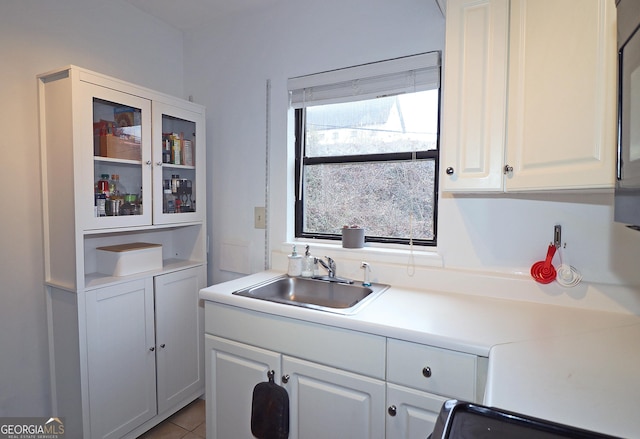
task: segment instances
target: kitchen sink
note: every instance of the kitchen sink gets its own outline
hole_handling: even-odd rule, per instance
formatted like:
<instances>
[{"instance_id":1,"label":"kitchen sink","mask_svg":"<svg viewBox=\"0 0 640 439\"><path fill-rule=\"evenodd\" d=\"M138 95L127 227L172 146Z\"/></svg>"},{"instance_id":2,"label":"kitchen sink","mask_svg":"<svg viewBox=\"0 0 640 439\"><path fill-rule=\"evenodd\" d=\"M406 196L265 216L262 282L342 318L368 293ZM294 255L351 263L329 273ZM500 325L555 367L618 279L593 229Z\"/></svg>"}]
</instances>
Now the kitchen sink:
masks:
<instances>
[{"instance_id":1,"label":"kitchen sink","mask_svg":"<svg viewBox=\"0 0 640 439\"><path fill-rule=\"evenodd\" d=\"M285 275L232 293L232 294L280 303L342 314L352 314L390 287L383 284L373 284L366 286L350 283L330 281L325 277L321 279L291 277Z\"/></svg>"}]
</instances>

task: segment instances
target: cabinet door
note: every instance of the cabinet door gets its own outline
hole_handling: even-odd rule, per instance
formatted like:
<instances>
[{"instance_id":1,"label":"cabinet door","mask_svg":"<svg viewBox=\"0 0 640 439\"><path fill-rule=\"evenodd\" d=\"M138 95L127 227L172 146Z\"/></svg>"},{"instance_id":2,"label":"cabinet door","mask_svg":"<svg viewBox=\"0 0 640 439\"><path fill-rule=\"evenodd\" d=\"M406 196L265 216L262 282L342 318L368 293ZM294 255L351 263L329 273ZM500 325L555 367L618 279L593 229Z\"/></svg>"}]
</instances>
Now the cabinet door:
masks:
<instances>
[{"instance_id":1,"label":"cabinet door","mask_svg":"<svg viewBox=\"0 0 640 439\"><path fill-rule=\"evenodd\" d=\"M507 175L506 190L613 188L615 179L616 128L616 9L613 0L512 0L511 9L507 156L506 163L514 169Z\"/></svg>"},{"instance_id":2,"label":"cabinet door","mask_svg":"<svg viewBox=\"0 0 640 439\"><path fill-rule=\"evenodd\" d=\"M119 438L156 415L156 391L153 287L150 279L124 283L87 292L86 310L87 320L87 350L89 377L88 389L92 438Z\"/></svg>"},{"instance_id":3,"label":"cabinet door","mask_svg":"<svg viewBox=\"0 0 640 439\"><path fill-rule=\"evenodd\" d=\"M503 160L505 144L505 131L507 80L509 0L447 0L446 41L444 63L442 146L441 151L442 188L446 191L503 191Z\"/></svg>"},{"instance_id":4,"label":"cabinet door","mask_svg":"<svg viewBox=\"0 0 640 439\"><path fill-rule=\"evenodd\" d=\"M443 397L392 384L387 384L387 413L386 438L403 439L424 439L432 432L441 407L448 398Z\"/></svg>"},{"instance_id":5,"label":"cabinet door","mask_svg":"<svg viewBox=\"0 0 640 439\"><path fill-rule=\"evenodd\" d=\"M191 396L204 392L204 365L202 351L203 321L203 310L199 305L198 291L205 286L203 268L198 267L154 277L155 293L157 372L158 413L162 413Z\"/></svg>"},{"instance_id":6,"label":"cabinet door","mask_svg":"<svg viewBox=\"0 0 640 439\"><path fill-rule=\"evenodd\" d=\"M205 199L205 178L204 174L205 156L205 126L203 113L194 111L162 102L153 101L153 175L154 187L153 191L154 205L153 209L154 223L161 224L197 221L203 220L206 208Z\"/></svg>"},{"instance_id":7,"label":"cabinet door","mask_svg":"<svg viewBox=\"0 0 640 439\"><path fill-rule=\"evenodd\" d=\"M283 356L283 373L290 378L286 385L290 399L290 438L317 439L335 438L368 439L385 437L385 418L384 414L385 392L385 385L383 381L285 356Z\"/></svg>"},{"instance_id":8,"label":"cabinet door","mask_svg":"<svg viewBox=\"0 0 640 439\"><path fill-rule=\"evenodd\" d=\"M253 389L257 384L268 380L267 373L272 369L275 374L275 381L280 383L281 371L281 356L277 353L223 339L207 334L205 338L206 366L206 398L207 404L206 411L207 439L248 439L253 438L251 431L251 412Z\"/></svg>"},{"instance_id":9,"label":"cabinet door","mask_svg":"<svg viewBox=\"0 0 640 439\"><path fill-rule=\"evenodd\" d=\"M149 100L108 88L80 81L80 92L74 110L74 123L77 128L74 140L75 147L82 149L80 156L81 163L76 163L76 188L78 195L77 208L85 229L97 229L134 226L151 224L151 104ZM103 187L106 179L107 190Z\"/></svg>"}]
</instances>

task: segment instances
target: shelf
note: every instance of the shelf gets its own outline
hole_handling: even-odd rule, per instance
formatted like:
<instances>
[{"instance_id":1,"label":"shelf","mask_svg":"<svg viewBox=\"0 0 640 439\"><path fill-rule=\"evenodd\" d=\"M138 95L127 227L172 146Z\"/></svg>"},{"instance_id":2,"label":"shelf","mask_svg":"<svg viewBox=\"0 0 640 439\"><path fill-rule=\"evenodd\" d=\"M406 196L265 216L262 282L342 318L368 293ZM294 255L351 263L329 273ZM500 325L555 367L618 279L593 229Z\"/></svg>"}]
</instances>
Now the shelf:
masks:
<instances>
[{"instance_id":1,"label":"shelf","mask_svg":"<svg viewBox=\"0 0 640 439\"><path fill-rule=\"evenodd\" d=\"M166 168L179 169L190 170L194 170L197 168L194 166L184 165L180 165L168 163L163 163L162 166Z\"/></svg>"},{"instance_id":2,"label":"shelf","mask_svg":"<svg viewBox=\"0 0 640 439\"><path fill-rule=\"evenodd\" d=\"M132 165L139 166L142 164L142 160L134 160L114 158L101 156L94 156L94 161L99 162L119 164Z\"/></svg>"},{"instance_id":3,"label":"shelf","mask_svg":"<svg viewBox=\"0 0 640 439\"><path fill-rule=\"evenodd\" d=\"M194 222L189 222L169 224L151 224L142 226L122 227L106 229L86 230L83 231L83 235L87 237L104 235L105 236L113 236L119 233L144 232L151 232L163 230L178 229L185 228L191 226L203 226L203 221L192 221ZM173 215L181 215L179 214L170 214ZM103 217L107 219L111 217Z\"/></svg>"},{"instance_id":4,"label":"shelf","mask_svg":"<svg viewBox=\"0 0 640 439\"><path fill-rule=\"evenodd\" d=\"M168 259L163 261L163 268L160 270L147 271L125 276L111 276L100 273L90 273L85 276L85 289L86 291L104 287L109 285L121 283L143 278L165 274L185 269L205 265L202 261Z\"/></svg>"}]
</instances>

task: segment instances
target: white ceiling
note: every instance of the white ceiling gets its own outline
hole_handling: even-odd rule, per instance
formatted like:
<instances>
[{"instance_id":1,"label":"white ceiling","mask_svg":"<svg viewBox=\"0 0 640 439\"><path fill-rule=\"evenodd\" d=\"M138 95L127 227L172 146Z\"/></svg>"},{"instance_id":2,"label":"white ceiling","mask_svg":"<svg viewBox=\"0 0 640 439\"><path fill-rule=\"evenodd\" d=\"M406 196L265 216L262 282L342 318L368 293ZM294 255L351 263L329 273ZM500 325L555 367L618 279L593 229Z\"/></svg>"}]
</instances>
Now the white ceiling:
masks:
<instances>
[{"instance_id":1,"label":"white ceiling","mask_svg":"<svg viewBox=\"0 0 640 439\"><path fill-rule=\"evenodd\" d=\"M255 10L277 2L277 0L168 0L124 0L137 8L181 30L188 30L210 22L215 19L251 10Z\"/></svg>"}]
</instances>

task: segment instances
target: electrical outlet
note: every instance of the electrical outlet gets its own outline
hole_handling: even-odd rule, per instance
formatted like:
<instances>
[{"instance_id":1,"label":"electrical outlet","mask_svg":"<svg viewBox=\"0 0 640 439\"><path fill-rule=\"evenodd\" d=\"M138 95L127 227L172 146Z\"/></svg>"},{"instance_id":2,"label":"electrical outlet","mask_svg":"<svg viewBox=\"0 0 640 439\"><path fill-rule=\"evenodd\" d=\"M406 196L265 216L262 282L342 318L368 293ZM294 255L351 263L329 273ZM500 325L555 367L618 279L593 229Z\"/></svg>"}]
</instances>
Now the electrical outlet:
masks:
<instances>
[{"instance_id":1,"label":"electrical outlet","mask_svg":"<svg viewBox=\"0 0 640 439\"><path fill-rule=\"evenodd\" d=\"M264 229L266 228L265 207L255 207L254 210L254 227L258 229Z\"/></svg>"}]
</instances>

